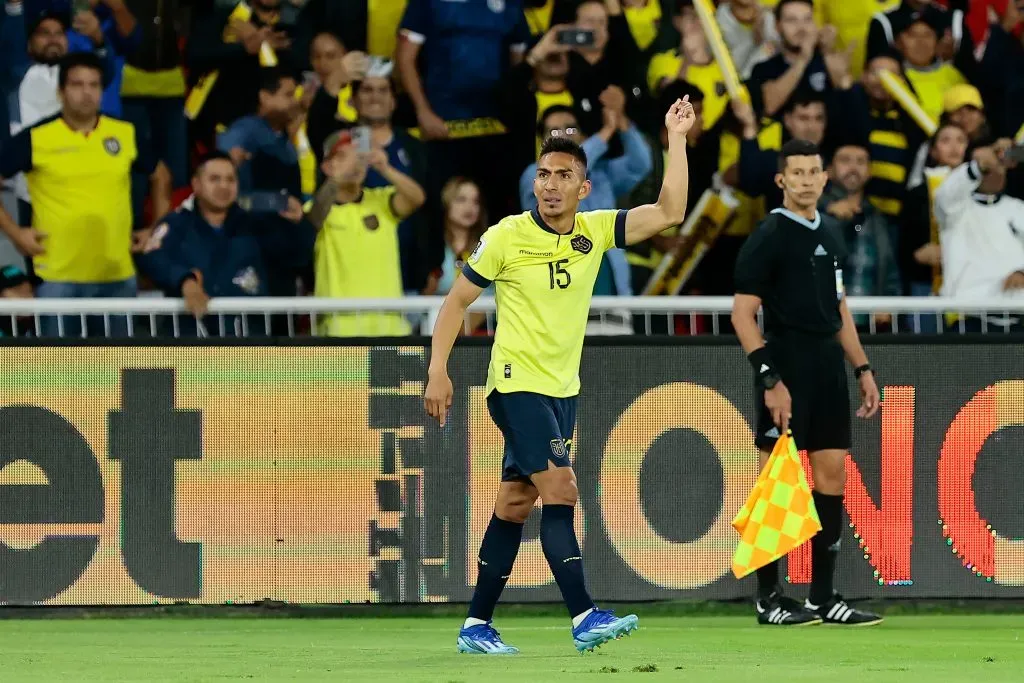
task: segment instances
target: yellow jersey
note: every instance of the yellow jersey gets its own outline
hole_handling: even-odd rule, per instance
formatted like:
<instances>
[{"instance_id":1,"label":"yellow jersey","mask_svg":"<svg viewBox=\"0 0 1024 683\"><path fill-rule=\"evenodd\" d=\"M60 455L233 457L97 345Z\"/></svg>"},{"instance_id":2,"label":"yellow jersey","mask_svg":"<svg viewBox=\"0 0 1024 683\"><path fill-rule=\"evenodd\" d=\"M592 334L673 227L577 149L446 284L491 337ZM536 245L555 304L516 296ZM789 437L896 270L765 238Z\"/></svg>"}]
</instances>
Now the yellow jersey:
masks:
<instances>
[{"instance_id":1,"label":"yellow jersey","mask_svg":"<svg viewBox=\"0 0 1024 683\"><path fill-rule=\"evenodd\" d=\"M707 65L691 64L687 70L686 81L699 88L703 94L703 117L705 131L714 126L729 106L729 98L726 90L723 72L717 62L713 60ZM670 50L656 55L650 61L647 77L650 92L656 95L664 80L675 81L684 61L678 50Z\"/></svg>"},{"instance_id":2,"label":"yellow jersey","mask_svg":"<svg viewBox=\"0 0 1024 683\"><path fill-rule=\"evenodd\" d=\"M358 200L333 206L317 237L314 250L315 280L314 295L320 297L343 298L398 298L403 295L398 236L399 217L393 209L394 187L366 188ZM322 318L319 332L328 336L402 336L410 333L410 325L400 313L360 313L354 314L329 314Z\"/></svg>"},{"instance_id":3,"label":"yellow jersey","mask_svg":"<svg viewBox=\"0 0 1024 683\"><path fill-rule=\"evenodd\" d=\"M937 62L934 66L922 69L907 66L904 70L908 81L917 95L924 110L934 121L939 121L943 113L943 97L945 92L953 86L967 83L966 79L952 64Z\"/></svg>"},{"instance_id":4,"label":"yellow jersey","mask_svg":"<svg viewBox=\"0 0 1024 683\"><path fill-rule=\"evenodd\" d=\"M398 29L407 4L407 0L368 0L367 5L368 16L367 35L367 54L392 59L395 53Z\"/></svg>"},{"instance_id":5,"label":"yellow jersey","mask_svg":"<svg viewBox=\"0 0 1024 683\"><path fill-rule=\"evenodd\" d=\"M14 136L0 155L0 177L11 178L19 172L25 173L33 210L32 226L46 235L43 254L33 258L34 271L45 282L106 283L125 280L135 275L131 249L133 218L131 195L131 176L133 169L150 176L156 166L151 159L138 159L135 131L133 124L104 116L99 117L96 127L88 133L74 131L59 115L44 120Z\"/></svg>"},{"instance_id":6,"label":"yellow jersey","mask_svg":"<svg viewBox=\"0 0 1024 683\"><path fill-rule=\"evenodd\" d=\"M535 209L529 212L507 217L486 231L464 267L463 273L471 282L483 288L494 282L498 320L489 364L486 390L504 393L524 391L557 398L571 397L580 393L579 368L593 289L605 251L615 246L624 247L626 210L606 210L578 213L571 233L559 234L549 227Z\"/></svg>"}]
</instances>

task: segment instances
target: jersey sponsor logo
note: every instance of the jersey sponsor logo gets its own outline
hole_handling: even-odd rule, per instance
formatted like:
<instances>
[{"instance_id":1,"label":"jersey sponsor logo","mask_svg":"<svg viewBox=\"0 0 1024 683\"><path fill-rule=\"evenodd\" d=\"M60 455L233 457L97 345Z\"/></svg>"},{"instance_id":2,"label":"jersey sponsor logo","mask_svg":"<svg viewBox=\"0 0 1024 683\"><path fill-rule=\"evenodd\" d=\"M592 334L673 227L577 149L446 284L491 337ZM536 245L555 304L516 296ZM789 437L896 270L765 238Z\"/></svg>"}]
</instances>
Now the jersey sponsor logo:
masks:
<instances>
[{"instance_id":1,"label":"jersey sponsor logo","mask_svg":"<svg viewBox=\"0 0 1024 683\"><path fill-rule=\"evenodd\" d=\"M576 251L585 254L589 254L593 248L593 242L583 235L578 235L570 240L571 247Z\"/></svg>"},{"instance_id":2,"label":"jersey sponsor logo","mask_svg":"<svg viewBox=\"0 0 1024 683\"><path fill-rule=\"evenodd\" d=\"M121 144L115 137L108 137L103 140L103 146L105 151L112 156L117 156L121 150Z\"/></svg>"},{"instance_id":3,"label":"jersey sponsor logo","mask_svg":"<svg viewBox=\"0 0 1024 683\"><path fill-rule=\"evenodd\" d=\"M520 249L519 252L520 255L532 256L543 257L551 257L553 254L553 252L538 252L525 249Z\"/></svg>"},{"instance_id":4,"label":"jersey sponsor logo","mask_svg":"<svg viewBox=\"0 0 1024 683\"><path fill-rule=\"evenodd\" d=\"M485 241L481 239L477 244L473 251L469 256L468 261L470 263L474 263L478 261L486 245Z\"/></svg>"},{"instance_id":5,"label":"jersey sponsor logo","mask_svg":"<svg viewBox=\"0 0 1024 683\"><path fill-rule=\"evenodd\" d=\"M763 363L759 370L760 373L764 373L769 371L770 367Z\"/></svg>"},{"instance_id":6,"label":"jersey sponsor logo","mask_svg":"<svg viewBox=\"0 0 1024 683\"><path fill-rule=\"evenodd\" d=\"M371 231L374 231L378 229L380 225L380 222L377 216L373 214L363 217L363 223L366 228Z\"/></svg>"},{"instance_id":7,"label":"jersey sponsor logo","mask_svg":"<svg viewBox=\"0 0 1024 683\"><path fill-rule=\"evenodd\" d=\"M769 438L780 438L780 433L778 427L773 427L765 433L765 436Z\"/></svg>"},{"instance_id":8,"label":"jersey sponsor logo","mask_svg":"<svg viewBox=\"0 0 1024 683\"><path fill-rule=\"evenodd\" d=\"M564 439L559 438L557 439L551 439L550 444L551 450L554 456L558 458L564 458L566 455L566 448Z\"/></svg>"}]
</instances>

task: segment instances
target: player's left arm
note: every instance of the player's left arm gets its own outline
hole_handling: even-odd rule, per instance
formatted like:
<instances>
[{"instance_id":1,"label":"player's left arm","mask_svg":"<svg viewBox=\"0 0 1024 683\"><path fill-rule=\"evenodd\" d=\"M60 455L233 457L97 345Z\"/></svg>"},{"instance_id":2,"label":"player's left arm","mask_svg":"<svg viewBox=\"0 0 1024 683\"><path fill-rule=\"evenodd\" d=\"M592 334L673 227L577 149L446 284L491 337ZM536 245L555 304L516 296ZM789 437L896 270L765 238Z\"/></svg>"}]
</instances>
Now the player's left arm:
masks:
<instances>
[{"instance_id":1,"label":"player's left arm","mask_svg":"<svg viewBox=\"0 0 1024 683\"><path fill-rule=\"evenodd\" d=\"M683 222L688 196L688 165L686 153L686 135L695 120L694 111L687 98L675 102L666 114L665 125L668 132L668 157L661 190L656 203L636 207L627 211L623 234L616 234L616 246L622 247L639 243Z\"/></svg>"},{"instance_id":2,"label":"player's left arm","mask_svg":"<svg viewBox=\"0 0 1024 683\"><path fill-rule=\"evenodd\" d=\"M880 403L880 394L874 378L874 374L869 365L868 358L859 338L853 318L844 296L839 305L842 323L842 327L836 336L843 349L847 360L856 370L868 366L868 370L861 370L858 380L862 402L857 411L857 416L863 418L869 418L877 413Z\"/></svg>"}]
</instances>

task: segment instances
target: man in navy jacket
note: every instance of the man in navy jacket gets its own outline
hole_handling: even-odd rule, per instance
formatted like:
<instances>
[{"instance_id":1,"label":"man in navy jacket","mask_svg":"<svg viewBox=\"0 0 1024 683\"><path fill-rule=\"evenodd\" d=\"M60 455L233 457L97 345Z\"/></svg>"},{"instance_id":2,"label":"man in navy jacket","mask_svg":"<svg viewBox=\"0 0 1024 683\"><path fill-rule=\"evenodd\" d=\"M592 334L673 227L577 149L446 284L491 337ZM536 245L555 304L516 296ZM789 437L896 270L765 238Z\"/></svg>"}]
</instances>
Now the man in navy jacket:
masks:
<instances>
[{"instance_id":1,"label":"man in navy jacket","mask_svg":"<svg viewBox=\"0 0 1024 683\"><path fill-rule=\"evenodd\" d=\"M234 165L228 154L214 153L204 158L196 168L192 182L194 194L191 204L168 215L158 224L139 258L139 268L158 285L168 297L182 297L197 322L185 321L180 327L180 334L187 336L205 332L210 335L242 336L266 334L264 315L230 316L224 321L223 332L219 318L205 315L210 297L268 296L268 271L277 267L298 269L307 265L312 259L315 234L313 227L304 217L298 198L287 197L287 208L276 213L257 205L249 212L237 206L238 180Z\"/></svg>"}]
</instances>

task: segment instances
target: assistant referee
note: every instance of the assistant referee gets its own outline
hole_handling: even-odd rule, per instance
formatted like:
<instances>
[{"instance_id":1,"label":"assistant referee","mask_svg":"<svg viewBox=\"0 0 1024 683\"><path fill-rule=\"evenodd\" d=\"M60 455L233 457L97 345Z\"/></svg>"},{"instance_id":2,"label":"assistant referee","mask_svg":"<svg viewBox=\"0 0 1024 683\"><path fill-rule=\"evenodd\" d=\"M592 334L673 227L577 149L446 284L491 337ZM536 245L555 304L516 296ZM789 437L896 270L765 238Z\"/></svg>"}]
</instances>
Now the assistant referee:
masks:
<instances>
[{"instance_id":1,"label":"assistant referee","mask_svg":"<svg viewBox=\"0 0 1024 683\"><path fill-rule=\"evenodd\" d=\"M758 623L768 625L809 625L823 622L845 625L867 625L881 622L880 616L851 608L832 588L841 535L846 454L851 444L850 403L843 354L855 369L863 401L856 415L867 419L877 412L881 398L844 297L843 268L847 255L842 238L828 216L821 216L816 209L827 180L822 157L816 144L795 138L782 147L775 181L784 193L783 207L772 210L743 246L736 262L734 304L731 321L756 374L758 409L756 439L762 469L780 435L790 428L799 448L807 450L813 473L813 496L823 529L812 538L812 580L808 600L803 604L782 595L777 561L758 570ZM764 337L757 326L757 311L764 307Z\"/></svg>"}]
</instances>

